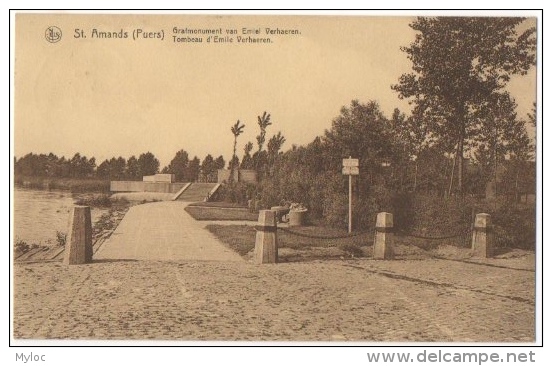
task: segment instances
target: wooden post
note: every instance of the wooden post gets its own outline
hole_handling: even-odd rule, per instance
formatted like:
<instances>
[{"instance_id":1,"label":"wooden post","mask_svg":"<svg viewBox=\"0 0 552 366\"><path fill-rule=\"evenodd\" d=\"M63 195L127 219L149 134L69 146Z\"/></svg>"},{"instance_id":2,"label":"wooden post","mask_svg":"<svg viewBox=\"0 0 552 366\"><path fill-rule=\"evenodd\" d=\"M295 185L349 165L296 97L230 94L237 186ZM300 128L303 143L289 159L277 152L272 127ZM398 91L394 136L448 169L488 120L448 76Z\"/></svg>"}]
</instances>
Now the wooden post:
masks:
<instances>
[{"instance_id":1,"label":"wooden post","mask_svg":"<svg viewBox=\"0 0 552 366\"><path fill-rule=\"evenodd\" d=\"M89 263L92 262L93 249L92 248L92 235L91 212L89 206L74 206L70 219L69 230L65 247L64 259L63 263L68 265Z\"/></svg>"},{"instance_id":2,"label":"wooden post","mask_svg":"<svg viewBox=\"0 0 552 366\"><path fill-rule=\"evenodd\" d=\"M348 159L343 159L343 165L342 174L349 176L349 200L348 223L348 232L351 233L352 231L352 175L359 175L359 159L353 159L350 155Z\"/></svg>"},{"instance_id":3,"label":"wooden post","mask_svg":"<svg viewBox=\"0 0 552 366\"><path fill-rule=\"evenodd\" d=\"M271 263L278 263L278 253L277 230L276 215L274 211L270 210L261 210L259 212L258 225L255 226L256 231L256 237L254 253L254 260L256 264Z\"/></svg>"},{"instance_id":4,"label":"wooden post","mask_svg":"<svg viewBox=\"0 0 552 366\"><path fill-rule=\"evenodd\" d=\"M348 229L348 233L351 233L352 231L352 175L349 175L349 210L348 217L349 215Z\"/></svg>"},{"instance_id":5,"label":"wooden post","mask_svg":"<svg viewBox=\"0 0 552 366\"><path fill-rule=\"evenodd\" d=\"M391 213L381 212L377 214L376 225L376 229L374 241L373 252L373 259L393 259L394 257L393 242L394 238L393 229L393 216Z\"/></svg>"}]
</instances>

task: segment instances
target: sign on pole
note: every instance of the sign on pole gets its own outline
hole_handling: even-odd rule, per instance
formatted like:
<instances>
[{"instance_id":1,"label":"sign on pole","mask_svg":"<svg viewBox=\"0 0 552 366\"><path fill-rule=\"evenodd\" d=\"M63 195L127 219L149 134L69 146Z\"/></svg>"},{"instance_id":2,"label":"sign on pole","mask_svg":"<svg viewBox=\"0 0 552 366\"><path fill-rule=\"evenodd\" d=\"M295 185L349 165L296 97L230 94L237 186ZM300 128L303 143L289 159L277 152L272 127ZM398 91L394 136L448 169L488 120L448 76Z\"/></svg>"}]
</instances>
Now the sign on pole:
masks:
<instances>
[{"instance_id":1,"label":"sign on pole","mask_svg":"<svg viewBox=\"0 0 552 366\"><path fill-rule=\"evenodd\" d=\"M358 167L359 165L359 159L345 158L347 159L343 159L343 167Z\"/></svg>"},{"instance_id":2,"label":"sign on pole","mask_svg":"<svg viewBox=\"0 0 552 366\"><path fill-rule=\"evenodd\" d=\"M359 167L357 166L344 166L342 169L342 174L345 175L359 175Z\"/></svg>"},{"instance_id":3,"label":"sign on pole","mask_svg":"<svg viewBox=\"0 0 552 366\"><path fill-rule=\"evenodd\" d=\"M359 175L359 159L354 159L350 157L347 159L343 159L343 163L342 174L349 176L349 212L348 217L349 215L348 232L351 233L352 231L352 175Z\"/></svg>"}]
</instances>

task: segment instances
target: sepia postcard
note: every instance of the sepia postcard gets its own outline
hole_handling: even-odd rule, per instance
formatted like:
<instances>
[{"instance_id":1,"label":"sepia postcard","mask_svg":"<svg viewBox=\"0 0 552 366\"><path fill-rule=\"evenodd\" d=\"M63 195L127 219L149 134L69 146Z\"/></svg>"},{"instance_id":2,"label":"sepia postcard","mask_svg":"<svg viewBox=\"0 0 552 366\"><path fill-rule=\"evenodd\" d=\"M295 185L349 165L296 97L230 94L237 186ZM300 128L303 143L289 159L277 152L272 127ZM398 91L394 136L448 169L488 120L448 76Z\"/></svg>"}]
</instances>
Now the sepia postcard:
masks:
<instances>
[{"instance_id":1,"label":"sepia postcard","mask_svg":"<svg viewBox=\"0 0 552 366\"><path fill-rule=\"evenodd\" d=\"M155 341L208 343L217 341L325 345L440 344L484 345L500 343L531 346L542 342L542 304L536 283L541 283L540 199L538 143L541 129L538 99L538 12L484 13L479 15L380 13L247 14L215 13L16 12L13 17L12 210L12 344L40 344L47 341ZM513 363L533 355L501 352L496 358ZM461 352L444 356L456 362L476 362ZM36 357L22 352L16 362Z\"/></svg>"}]
</instances>

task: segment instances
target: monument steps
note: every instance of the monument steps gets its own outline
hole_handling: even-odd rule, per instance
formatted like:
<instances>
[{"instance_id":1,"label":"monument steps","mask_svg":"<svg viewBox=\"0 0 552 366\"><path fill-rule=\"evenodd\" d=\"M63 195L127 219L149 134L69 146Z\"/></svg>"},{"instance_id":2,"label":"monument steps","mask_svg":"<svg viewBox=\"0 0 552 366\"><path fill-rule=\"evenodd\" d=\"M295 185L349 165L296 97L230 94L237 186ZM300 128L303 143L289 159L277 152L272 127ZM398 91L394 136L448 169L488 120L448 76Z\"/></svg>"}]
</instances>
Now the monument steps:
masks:
<instances>
[{"instance_id":1,"label":"monument steps","mask_svg":"<svg viewBox=\"0 0 552 366\"><path fill-rule=\"evenodd\" d=\"M205 200L209 194L218 184L216 183L192 183L188 188L183 191L175 200L181 201L192 202L200 202Z\"/></svg>"}]
</instances>

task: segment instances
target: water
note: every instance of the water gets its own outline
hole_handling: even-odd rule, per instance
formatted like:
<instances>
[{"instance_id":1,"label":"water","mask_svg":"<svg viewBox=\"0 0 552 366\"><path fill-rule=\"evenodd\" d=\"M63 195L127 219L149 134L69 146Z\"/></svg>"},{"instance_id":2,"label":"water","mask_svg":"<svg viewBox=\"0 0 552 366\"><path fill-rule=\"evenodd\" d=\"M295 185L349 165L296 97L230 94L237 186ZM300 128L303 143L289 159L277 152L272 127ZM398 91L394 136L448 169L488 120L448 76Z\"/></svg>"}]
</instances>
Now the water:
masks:
<instances>
[{"instance_id":1,"label":"water","mask_svg":"<svg viewBox=\"0 0 552 366\"><path fill-rule=\"evenodd\" d=\"M60 232L67 233L71 211L75 201L78 197L69 192L61 191L54 191L36 190L15 187L14 192L14 197L13 202L14 210L13 214L14 222L13 233L14 241L22 240L30 244L34 243L39 244L56 244L56 232ZM96 221L102 213L107 212L105 209L93 209L91 210L92 222Z\"/></svg>"}]
</instances>

